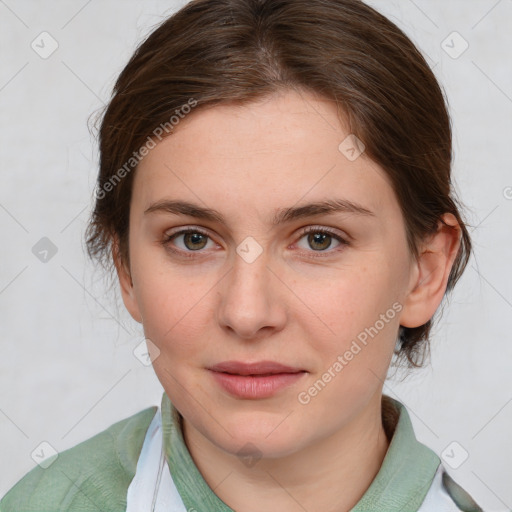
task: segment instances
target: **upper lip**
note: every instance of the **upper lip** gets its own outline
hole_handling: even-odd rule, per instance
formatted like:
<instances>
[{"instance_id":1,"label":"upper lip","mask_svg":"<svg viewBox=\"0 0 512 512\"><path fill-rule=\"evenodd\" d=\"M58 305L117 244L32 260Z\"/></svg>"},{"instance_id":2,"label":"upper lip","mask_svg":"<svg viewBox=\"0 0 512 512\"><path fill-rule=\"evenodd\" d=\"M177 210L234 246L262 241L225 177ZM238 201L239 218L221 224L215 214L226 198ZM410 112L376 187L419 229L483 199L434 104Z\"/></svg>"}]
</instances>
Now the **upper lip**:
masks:
<instances>
[{"instance_id":1,"label":"upper lip","mask_svg":"<svg viewBox=\"0 0 512 512\"><path fill-rule=\"evenodd\" d=\"M289 373L297 373L306 371L300 368L288 366L272 361L262 361L251 363L247 363L235 361L226 361L208 368L213 371L239 375L245 376L250 375L276 374Z\"/></svg>"}]
</instances>

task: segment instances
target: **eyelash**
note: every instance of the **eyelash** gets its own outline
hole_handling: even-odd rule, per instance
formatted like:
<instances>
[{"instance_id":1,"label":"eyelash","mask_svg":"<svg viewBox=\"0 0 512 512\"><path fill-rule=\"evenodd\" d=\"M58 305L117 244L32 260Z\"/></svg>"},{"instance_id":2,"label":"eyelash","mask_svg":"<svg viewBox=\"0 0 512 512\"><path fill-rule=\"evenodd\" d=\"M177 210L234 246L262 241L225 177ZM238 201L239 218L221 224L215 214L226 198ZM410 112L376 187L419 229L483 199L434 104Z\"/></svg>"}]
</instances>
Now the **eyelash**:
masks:
<instances>
[{"instance_id":1,"label":"eyelash","mask_svg":"<svg viewBox=\"0 0 512 512\"><path fill-rule=\"evenodd\" d=\"M319 251L305 251L311 253L308 257L314 258L331 256L334 253L342 250L351 244L348 241L330 229L323 227L308 226L300 232L298 240L300 240L309 233L319 233L329 235L339 242L341 244L336 248L331 250ZM189 227L166 236L162 242L161 242L164 247L173 253L177 254L182 257L189 258L193 258L197 256L193 253L200 253L202 250L194 251L184 251L180 249L171 248L171 242L180 235L191 233L204 235L211 240L210 235L205 231L199 228L193 227Z\"/></svg>"}]
</instances>

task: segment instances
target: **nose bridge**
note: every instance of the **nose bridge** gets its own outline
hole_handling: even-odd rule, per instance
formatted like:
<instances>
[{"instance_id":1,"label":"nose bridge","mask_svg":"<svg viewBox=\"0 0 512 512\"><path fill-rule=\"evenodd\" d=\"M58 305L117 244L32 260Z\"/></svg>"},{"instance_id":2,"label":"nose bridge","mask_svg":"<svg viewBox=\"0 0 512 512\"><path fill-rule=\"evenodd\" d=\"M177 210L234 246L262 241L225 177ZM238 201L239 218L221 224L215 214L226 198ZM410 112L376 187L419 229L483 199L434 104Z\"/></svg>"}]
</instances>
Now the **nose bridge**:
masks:
<instances>
[{"instance_id":1,"label":"nose bridge","mask_svg":"<svg viewBox=\"0 0 512 512\"><path fill-rule=\"evenodd\" d=\"M275 288L276 284L272 273L268 268L271 264L267 252L253 239L245 239L238 247L233 259L233 265L222 287L219 308L219 322L224 327L229 327L241 337L247 338L256 336L258 331L264 327L281 328L285 319L284 308L279 299L280 295Z\"/></svg>"},{"instance_id":2,"label":"nose bridge","mask_svg":"<svg viewBox=\"0 0 512 512\"><path fill-rule=\"evenodd\" d=\"M258 242L253 236L246 236L236 247L236 253L233 258L233 266L231 279L236 282L237 286L245 287L258 288L258 284L262 285L267 279L268 270L267 266L271 263L269 255L270 253L269 248L265 246L265 241L260 237Z\"/></svg>"},{"instance_id":3,"label":"nose bridge","mask_svg":"<svg viewBox=\"0 0 512 512\"><path fill-rule=\"evenodd\" d=\"M267 267L269 263L269 259L267 254L262 252L261 254L254 256L252 248L247 249L247 245L243 248L242 243L237 249L237 254L233 262L232 274L231 278L233 282L231 283L232 287L240 288L241 293L246 287L248 292L252 292L251 295L258 296L263 298L268 288L268 275L269 271Z\"/></svg>"},{"instance_id":4,"label":"nose bridge","mask_svg":"<svg viewBox=\"0 0 512 512\"><path fill-rule=\"evenodd\" d=\"M271 287L268 277L269 271L267 267L269 260L267 253L262 250L257 253L255 248L250 245L244 243L237 246L237 253L234 259L232 269L227 290L226 298L235 299L237 303L249 305L260 308L268 305L268 297Z\"/></svg>"}]
</instances>

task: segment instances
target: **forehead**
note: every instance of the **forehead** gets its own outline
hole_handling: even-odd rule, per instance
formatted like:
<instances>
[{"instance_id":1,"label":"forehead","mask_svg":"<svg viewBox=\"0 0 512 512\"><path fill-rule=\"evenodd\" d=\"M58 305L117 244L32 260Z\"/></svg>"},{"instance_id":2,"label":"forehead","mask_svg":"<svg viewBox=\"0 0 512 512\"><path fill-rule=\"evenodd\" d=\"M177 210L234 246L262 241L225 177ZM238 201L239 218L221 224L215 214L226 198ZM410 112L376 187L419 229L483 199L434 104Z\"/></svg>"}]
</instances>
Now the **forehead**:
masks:
<instances>
[{"instance_id":1,"label":"forehead","mask_svg":"<svg viewBox=\"0 0 512 512\"><path fill-rule=\"evenodd\" d=\"M371 210L383 214L390 208L397 210L397 203L385 172L364 154L355 159L347 157L346 147L353 139L334 102L310 94L289 91L246 105L220 105L195 111L180 121L172 134L158 143L140 163L135 176L133 200L140 209L162 199L184 199L221 209L230 214L241 211L267 217L269 210L300 203L341 197L362 204Z\"/></svg>"}]
</instances>

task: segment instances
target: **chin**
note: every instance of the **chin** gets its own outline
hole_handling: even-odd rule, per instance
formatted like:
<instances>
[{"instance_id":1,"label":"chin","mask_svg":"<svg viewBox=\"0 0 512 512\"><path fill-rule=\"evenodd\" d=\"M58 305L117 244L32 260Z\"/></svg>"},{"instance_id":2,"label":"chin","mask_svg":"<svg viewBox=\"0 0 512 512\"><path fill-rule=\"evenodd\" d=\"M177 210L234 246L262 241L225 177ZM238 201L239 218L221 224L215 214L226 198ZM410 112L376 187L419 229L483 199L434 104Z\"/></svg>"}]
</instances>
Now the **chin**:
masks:
<instances>
[{"instance_id":1,"label":"chin","mask_svg":"<svg viewBox=\"0 0 512 512\"><path fill-rule=\"evenodd\" d=\"M293 438L281 439L279 436L271 440L263 435L259 437L248 438L243 436L237 435L235 439L226 440L227 444L218 446L228 453L241 459L243 463L248 459L254 461L261 459L278 459L286 457L296 452L300 448Z\"/></svg>"},{"instance_id":2,"label":"chin","mask_svg":"<svg viewBox=\"0 0 512 512\"><path fill-rule=\"evenodd\" d=\"M223 425L225 429L216 430L215 439L207 435L218 447L231 454L239 457L280 458L290 455L298 450L304 442L305 438L304 432L290 421L287 423L286 415L273 413L273 414L256 411L251 413L239 413L234 417L228 418L227 413L224 417Z\"/></svg>"}]
</instances>

